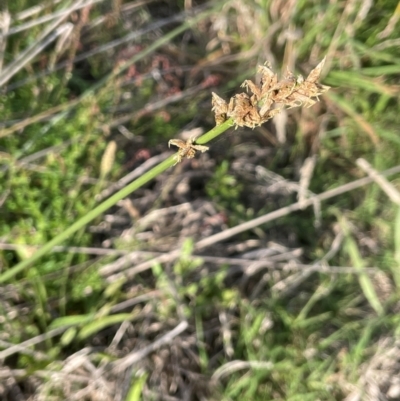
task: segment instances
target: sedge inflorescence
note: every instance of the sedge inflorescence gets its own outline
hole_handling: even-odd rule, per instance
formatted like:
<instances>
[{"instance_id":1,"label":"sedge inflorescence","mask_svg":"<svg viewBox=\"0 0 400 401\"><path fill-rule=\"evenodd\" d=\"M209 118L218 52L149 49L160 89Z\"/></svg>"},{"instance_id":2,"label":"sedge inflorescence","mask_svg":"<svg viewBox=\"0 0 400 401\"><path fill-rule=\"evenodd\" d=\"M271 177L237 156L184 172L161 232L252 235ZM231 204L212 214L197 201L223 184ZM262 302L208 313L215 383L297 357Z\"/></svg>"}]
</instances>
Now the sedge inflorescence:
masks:
<instances>
[{"instance_id":1,"label":"sedge inflorescence","mask_svg":"<svg viewBox=\"0 0 400 401\"><path fill-rule=\"evenodd\" d=\"M219 125L231 118L236 126L253 128L259 126L273 117L277 114L285 107L289 108L303 106L310 107L318 101L318 96L327 91L330 87L318 83L325 60L325 57L310 73L305 80L301 75L296 77L293 73L288 70L285 76L279 81L277 76L268 65L259 66L258 71L260 74L260 83L256 84L250 80L245 80L241 86L246 88L252 94L240 93L233 96L228 103L216 94L212 92L212 104L215 115L216 124Z\"/></svg>"}]
</instances>

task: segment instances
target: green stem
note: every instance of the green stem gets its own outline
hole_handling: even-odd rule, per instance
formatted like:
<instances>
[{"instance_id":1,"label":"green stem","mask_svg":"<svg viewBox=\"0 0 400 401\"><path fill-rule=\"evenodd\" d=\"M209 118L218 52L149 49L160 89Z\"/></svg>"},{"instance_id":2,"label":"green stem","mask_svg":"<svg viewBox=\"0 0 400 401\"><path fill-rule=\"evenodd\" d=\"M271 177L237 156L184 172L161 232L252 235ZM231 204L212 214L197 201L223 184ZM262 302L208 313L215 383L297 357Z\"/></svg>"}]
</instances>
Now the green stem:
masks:
<instances>
[{"instance_id":1,"label":"green stem","mask_svg":"<svg viewBox=\"0 0 400 401\"><path fill-rule=\"evenodd\" d=\"M233 125L233 121L232 119L228 119L228 120L221 124L215 127L200 137L196 139L196 143L200 145L205 144L212 140L228 129Z\"/></svg>"},{"instance_id":2,"label":"green stem","mask_svg":"<svg viewBox=\"0 0 400 401\"><path fill-rule=\"evenodd\" d=\"M7 271L0 275L0 283L4 283L31 265L42 257L51 251L53 247L60 244L73 234L85 226L118 202L132 193L156 177L175 164L174 154L162 162L100 204L61 233L48 242L41 248L37 251L29 258L22 261ZM205 144L221 134L232 126L232 120L227 121L211 130L196 140L197 144Z\"/></svg>"}]
</instances>

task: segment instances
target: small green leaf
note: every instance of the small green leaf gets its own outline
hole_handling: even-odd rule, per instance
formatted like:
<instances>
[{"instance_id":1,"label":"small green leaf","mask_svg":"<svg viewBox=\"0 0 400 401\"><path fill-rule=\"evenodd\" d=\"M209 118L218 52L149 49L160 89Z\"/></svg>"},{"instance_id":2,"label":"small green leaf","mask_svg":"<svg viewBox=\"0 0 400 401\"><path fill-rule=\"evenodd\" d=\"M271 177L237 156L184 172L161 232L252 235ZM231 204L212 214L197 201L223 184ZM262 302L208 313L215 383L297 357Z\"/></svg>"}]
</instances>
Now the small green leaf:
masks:
<instances>
[{"instance_id":1,"label":"small green leaf","mask_svg":"<svg viewBox=\"0 0 400 401\"><path fill-rule=\"evenodd\" d=\"M372 282L370 278L363 270L365 265L355 240L351 237L347 223L343 217L341 220L341 224L344 230L346 236L345 241L345 248L355 269L359 270L359 280L360 286L366 298L372 307L376 312L380 316L384 314L384 310L375 290Z\"/></svg>"},{"instance_id":2,"label":"small green leaf","mask_svg":"<svg viewBox=\"0 0 400 401\"><path fill-rule=\"evenodd\" d=\"M391 268L393 276L397 289L400 290L400 208L399 208L396 216L394 228L394 249L395 247L394 257L396 264Z\"/></svg>"},{"instance_id":3,"label":"small green leaf","mask_svg":"<svg viewBox=\"0 0 400 401\"><path fill-rule=\"evenodd\" d=\"M56 319L52 321L49 327L50 329L54 329L59 327L72 326L83 324L93 319L95 315L93 314L89 314L85 315L76 315L61 317Z\"/></svg>"},{"instance_id":4,"label":"small green leaf","mask_svg":"<svg viewBox=\"0 0 400 401\"><path fill-rule=\"evenodd\" d=\"M76 336L77 332L77 329L74 327L69 327L71 328L67 329L61 337L60 342L63 346L66 346L70 344Z\"/></svg>"},{"instance_id":5,"label":"small green leaf","mask_svg":"<svg viewBox=\"0 0 400 401\"><path fill-rule=\"evenodd\" d=\"M125 401L140 401L141 399L142 391L147 379L148 375L149 374L145 374L140 377L141 378L134 379L130 389L129 390L127 395Z\"/></svg>"},{"instance_id":6,"label":"small green leaf","mask_svg":"<svg viewBox=\"0 0 400 401\"><path fill-rule=\"evenodd\" d=\"M96 319L92 322L84 326L80 331L78 335L79 339L84 339L92 335L97 333L107 327L116 324L121 323L124 321L133 319L137 314L129 314L123 313L125 314L120 314L101 317L103 318Z\"/></svg>"}]
</instances>

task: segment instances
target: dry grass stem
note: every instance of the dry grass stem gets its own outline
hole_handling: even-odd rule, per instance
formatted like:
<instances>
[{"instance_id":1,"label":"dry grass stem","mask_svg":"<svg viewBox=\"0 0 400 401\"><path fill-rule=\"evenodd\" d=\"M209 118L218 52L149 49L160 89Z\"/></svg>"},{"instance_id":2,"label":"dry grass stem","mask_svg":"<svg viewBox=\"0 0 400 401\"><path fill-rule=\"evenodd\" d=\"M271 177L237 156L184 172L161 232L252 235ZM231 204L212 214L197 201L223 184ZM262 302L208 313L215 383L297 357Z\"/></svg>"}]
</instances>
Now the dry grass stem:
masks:
<instances>
[{"instance_id":1,"label":"dry grass stem","mask_svg":"<svg viewBox=\"0 0 400 401\"><path fill-rule=\"evenodd\" d=\"M225 376L233 374L235 372L245 369L263 369L270 370L274 367L272 362L258 361L244 361L236 360L227 363L216 370L213 375L211 379L217 381L221 379Z\"/></svg>"},{"instance_id":2,"label":"dry grass stem","mask_svg":"<svg viewBox=\"0 0 400 401\"><path fill-rule=\"evenodd\" d=\"M110 128L118 127L120 125L128 122L133 119L137 120L142 117L153 113L171 104L181 101L190 97L204 90L204 86L202 84L187 89L178 93L175 93L160 100L155 101L147 104L141 109L136 111L117 118L112 121L109 125Z\"/></svg>"},{"instance_id":3,"label":"dry grass stem","mask_svg":"<svg viewBox=\"0 0 400 401\"><path fill-rule=\"evenodd\" d=\"M0 352L0 361L3 360L9 356L21 351L21 350L32 346L40 343L44 341L57 336L63 333L69 327L61 327L52 330L48 332L29 339L19 344L13 345L6 349Z\"/></svg>"},{"instance_id":4,"label":"dry grass stem","mask_svg":"<svg viewBox=\"0 0 400 401\"><path fill-rule=\"evenodd\" d=\"M356 162L359 167L368 174L369 177L375 181L387 195L390 199L390 200L400 206L400 194L398 190L384 177L380 173L374 169L372 167L365 159L359 158Z\"/></svg>"},{"instance_id":5,"label":"dry grass stem","mask_svg":"<svg viewBox=\"0 0 400 401\"><path fill-rule=\"evenodd\" d=\"M222 333L224 350L226 354L231 359L234 355L234 350L232 342L232 331L228 319L227 315L225 311L221 311L219 314L219 318L221 325L221 329Z\"/></svg>"},{"instance_id":6,"label":"dry grass stem","mask_svg":"<svg viewBox=\"0 0 400 401\"><path fill-rule=\"evenodd\" d=\"M32 46L25 51L18 55L14 61L5 67L0 75L0 86L5 85L11 78L13 76L29 63L31 62L33 58L39 54L42 51L51 43L71 29L71 24L66 23L54 29L49 35L45 37L41 40L36 41Z\"/></svg>"},{"instance_id":7,"label":"dry grass stem","mask_svg":"<svg viewBox=\"0 0 400 401\"><path fill-rule=\"evenodd\" d=\"M194 248L196 250L204 249L219 242L224 241L236 235L272 221L296 211L302 210L305 207L313 206L316 201L320 202L350 191L373 182L373 178L366 177L343 185L311 197L302 202L296 202L288 206L281 208L249 221L205 238L195 243ZM172 251L159 256L147 261L138 264L122 273L117 273L106 278L108 282L113 282L118 279L125 278L131 279L138 274L149 269L156 263L163 263L170 262L182 255L180 249L176 249ZM388 175L395 174L400 172L400 165L379 173L382 175ZM122 260L115 262L121 269L125 264L127 259L129 259L129 254ZM114 270L116 266L105 266L105 271Z\"/></svg>"},{"instance_id":8,"label":"dry grass stem","mask_svg":"<svg viewBox=\"0 0 400 401\"><path fill-rule=\"evenodd\" d=\"M115 369L119 372L123 371L139 361L162 346L168 344L177 336L187 329L188 325L188 321L181 321L176 327L154 342L148 346L138 351L134 351L123 358L118 360L115 364Z\"/></svg>"},{"instance_id":9,"label":"dry grass stem","mask_svg":"<svg viewBox=\"0 0 400 401\"><path fill-rule=\"evenodd\" d=\"M7 34L9 36L14 34L31 28L44 23L52 20L59 17L66 17L73 12L83 8L103 1L104 0L91 0L85 3L77 2L70 7L63 10L58 11L54 13L42 16L43 17L38 17L24 24L19 25L11 28ZM39 12L42 7L38 6L37 12Z\"/></svg>"},{"instance_id":10,"label":"dry grass stem","mask_svg":"<svg viewBox=\"0 0 400 401\"><path fill-rule=\"evenodd\" d=\"M330 87L319 84L318 81L325 62L325 57L310 73L306 79L300 75L297 78L289 69L283 79L279 81L277 76L268 65L259 66L258 71L261 75L260 83L258 85L250 80L245 80L241 86L245 88L253 94L240 93L233 96L228 103L215 93L212 93L212 103L216 124L219 125L231 117L236 126L253 128L264 123L273 117L286 107L299 107L303 105L309 107L315 104L319 100L318 96L327 91Z\"/></svg>"},{"instance_id":11,"label":"dry grass stem","mask_svg":"<svg viewBox=\"0 0 400 401\"><path fill-rule=\"evenodd\" d=\"M304 161L303 165L300 170L300 177L298 193L298 199L300 203L304 202L307 198L307 194L317 159L315 155L309 157Z\"/></svg>"},{"instance_id":12,"label":"dry grass stem","mask_svg":"<svg viewBox=\"0 0 400 401\"><path fill-rule=\"evenodd\" d=\"M11 19L10 13L6 10L1 11L0 9L0 73L1 73L3 66L5 48L7 43L6 36L9 30Z\"/></svg>"},{"instance_id":13,"label":"dry grass stem","mask_svg":"<svg viewBox=\"0 0 400 401\"><path fill-rule=\"evenodd\" d=\"M400 4L398 4L395 11L391 17L387 25L384 30L379 33L378 36L379 39L383 39L391 35L391 34L395 28L400 18Z\"/></svg>"}]
</instances>

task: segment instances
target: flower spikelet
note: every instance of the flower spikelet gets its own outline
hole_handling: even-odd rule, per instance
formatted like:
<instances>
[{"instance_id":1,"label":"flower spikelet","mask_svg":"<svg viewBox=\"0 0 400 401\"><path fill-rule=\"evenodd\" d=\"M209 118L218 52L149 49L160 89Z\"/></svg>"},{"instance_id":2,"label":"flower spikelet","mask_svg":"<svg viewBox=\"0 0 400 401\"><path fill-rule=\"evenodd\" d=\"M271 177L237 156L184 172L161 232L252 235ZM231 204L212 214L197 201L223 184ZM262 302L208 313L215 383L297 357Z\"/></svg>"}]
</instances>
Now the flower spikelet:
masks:
<instances>
[{"instance_id":1,"label":"flower spikelet","mask_svg":"<svg viewBox=\"0 0 400 401\"><path fill-rule=\"evenodd\" d=\"M313 105L320 99L317 97L326 91L331 87L318 83L325 60L325 57L310 73L305 80L300 74L297 78L289 69L280 81L277 75L271 69L269 65L259 66L258 71L260 75L260 82L257 84L250 80L245 80L241 86L245 88L250 94L244 93L240 93L233 96L228 103L216 94L212 92L212 104L215 115L216 124L219 125L231 117L235 125L243 127L244 126L252 128L259 126L270 119L281 111L285 106L290 108L302 106L309 107Z\"/></svg>"}]
</instances>

